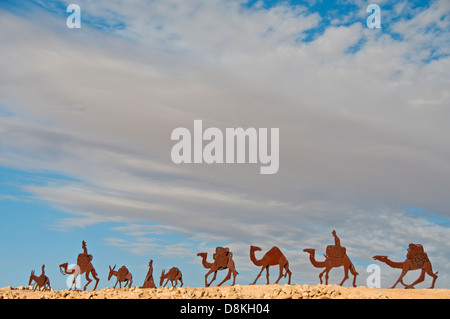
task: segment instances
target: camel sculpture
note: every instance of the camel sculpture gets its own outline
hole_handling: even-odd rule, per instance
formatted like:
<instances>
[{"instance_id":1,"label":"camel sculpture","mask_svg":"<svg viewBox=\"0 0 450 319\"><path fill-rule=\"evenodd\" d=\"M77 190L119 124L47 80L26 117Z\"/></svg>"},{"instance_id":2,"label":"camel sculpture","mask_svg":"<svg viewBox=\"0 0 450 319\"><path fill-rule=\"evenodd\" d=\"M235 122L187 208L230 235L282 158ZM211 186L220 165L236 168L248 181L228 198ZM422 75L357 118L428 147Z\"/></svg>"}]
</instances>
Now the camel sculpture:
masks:
<instances>
[{"instance_id":1,"label":"camel sculpture","mask_svg":"<svg viewBox=\"0 0 450 319\"><path fill-rule=\"evenodd\" d=\"M109 282L113 274L117 279L114 287L115 289L118 282L121 289L121 284L122 282L126 282L124 286L125 287L129 286L127 287L131 288L131 285L133 281L132 279L132 275L129 271L126 266L123 266L116 271L115 270L116 265L114 265L114 267L109 266L109 271L108 280Z\"/></svg>"},{"instance_id":2,"label":"camel sculpture","mask_svg":"<svg viewBox=\"0 0 450 319\"><path fill-rule=\"evenodd\" d=\"M87 253L86 241L82 241L82 248L84 252L79 254L77 260L77 264L75 268L68 269L68 263L64 263L59 265L60 271L63 275L69 274L74 274L74 278L71 286L69 289L70 291L75 284L78 275L85 273L85 275L87 282L84 287L84 291L92 280L89 276L89 273L91 273L96 282L95 286L93 290L96 290L99 280L96 272L91 262L93 258L93 256Z\"/></svg>"},{"instance_id":3,"label":"camel sculpture","mask_svg":"<svg viewBox=\"0 0 450 319\"><path fill-rule=\"evenodd\" d=\"M207 253L205 252L196 254L201 257L204 268L210 269L205 276L205 287L209 287L214 280L216 279L217 271L222 270L228 269L229 270L227 275L222 282L217 285L221 286L223 283L231 278L231 273L233 273L233 281L232 286L234 286L236 278L238 272L236 271L234 262L232 258L233 254L229 250L229 248L217 247L216 252L213 256L214 262L212 263L207 262ZM208 276L214 271L214 275L211 281L208 284L207 280Z\"/></svg>"},{"instance_id":4,"label":"camel sculpture","mask_svg":"<svg viewBox=\"0 0 450 319\"><path fill-rule=\"evenodd\" d=\"M326 250L325 261L320 262L315 260L315 249L304 249L303 252L309 253L311 262L314 267L319 268L325 268L325 270L319 274L320 283L322 284L322 277L325 272L325 284L328 284L329 273L332 268L344 266L344 277L339 285L342 286L345 281L349 278L348 273L349 269L354 277L353 286L356 287L356 278L358 274L353 264L350 260L346 253L346 249L340 245L340 241L334 229L332 233L335 239L335 245L329 245Z\"/></svg>"},{"instance_id":5,"label":"camel sculpture","mask_svg":"<svg viewBox=\"0 0 450 319\"><path fill-rule=\"evenodd\" d=\"M395 288L398 283L401 283L405 288L414 289L414 286L419 283L424 281L425 275L426 274L430 275L433 278L432 285L428 288L433 289L436 281L438 272L433 273L431 263L428 258L427 254L423 250L422 245L410 243L407 254L407 259L402 262L394 262L390 260L387 256L374 256L373 259L384 263L393 268L403 269L398 279L395 283L391 288ZM417 280L409 285L404 284L403 279L407 272L411 270L416 270L421 268L421 274Z\"/></svg>"},{"instance_id":6,"label":"camel sculpture","mask_svg":"<svg viewBox=\"0 0 450 319\"><path fill-rule=\"evenodd\" d=\"M292 272L289 269L289 262L278 247L274 246L264 255L262 259L258 260L255 256L255 251L261 251L260 247L255 246L251 245L250 248L250 258L253 263L257 266L261 266L261 270L252 284L252 285L256 284L257 280L261 275L264 269L266 269L267 284L269 284L269 267L272 266L279 265L279 276L275 283L277 285L282 276L286 277L287 274L289 274L288 283L289 285L291 281L291 276ZM283 276L283 268L285 272Z\"/></svg>"},{"instance_id":7,"label":"camel sculpture","mask_svg":"<svg viewBox=\"0 0 450 319\"><path fill-rule=\"evenodd\" d=\"M180 289L183 285L182 274L180 270L178 268L174 267L173 266L166 274L164 268L162 271L160 279L160 286L164 287L165 287L170 279L172 286L172 287L176 287L179 279L181 283ZM164 279L167 279L164 285L165 286L162 286ZM174 283L175 281L175 285Z\"/></svg>"},{"instance_id":8,"label":"camel sculpture","mask_svg":"<svg viewBox=\"0 0 450 319\"><path fill-rule=\"evenodd\" d=\"M153 278L153 265L152 267L153 260L150 260L149 265L149 269L145 278L142 288L156 288Z\"/></svg>"},{"instance_id":9,"label":"camel sculpture","mask_svg":"<svg viewBox=\"0 0 450 319\"><path fill-rule=\"evenodd\" d=\"M45 275L45 270L44 272L45 265L43 265L42 268L42 273L39 277L35 275L35 271L33 269L31 272L29 280L29 286L32 285L32 281L33 281L37 284L34 287L33 291L35 291L38 286L40 288L37 290L41 291L41 288L43 288L42 291L49 290L51 289L49 278Z\"/></svg>"}]
</instances>

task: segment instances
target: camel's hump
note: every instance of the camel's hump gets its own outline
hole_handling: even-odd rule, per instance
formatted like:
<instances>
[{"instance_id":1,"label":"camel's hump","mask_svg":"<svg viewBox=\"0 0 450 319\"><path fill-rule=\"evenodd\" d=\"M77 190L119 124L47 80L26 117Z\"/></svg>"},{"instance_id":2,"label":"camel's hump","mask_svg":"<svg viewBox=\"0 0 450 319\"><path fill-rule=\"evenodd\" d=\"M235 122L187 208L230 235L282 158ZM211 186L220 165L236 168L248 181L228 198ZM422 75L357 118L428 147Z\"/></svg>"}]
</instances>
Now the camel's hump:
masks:
<instances>
[{"instance_id":1,"label":"camel's hump","mask_svg":"<svg viewBox=\"0 0 450 319\"><path fill-rule=\"evenodd\" d=\"M281 251L277 246L273 246L269 251L269 252L283 255Z\"/></svg>"}]
</instances>

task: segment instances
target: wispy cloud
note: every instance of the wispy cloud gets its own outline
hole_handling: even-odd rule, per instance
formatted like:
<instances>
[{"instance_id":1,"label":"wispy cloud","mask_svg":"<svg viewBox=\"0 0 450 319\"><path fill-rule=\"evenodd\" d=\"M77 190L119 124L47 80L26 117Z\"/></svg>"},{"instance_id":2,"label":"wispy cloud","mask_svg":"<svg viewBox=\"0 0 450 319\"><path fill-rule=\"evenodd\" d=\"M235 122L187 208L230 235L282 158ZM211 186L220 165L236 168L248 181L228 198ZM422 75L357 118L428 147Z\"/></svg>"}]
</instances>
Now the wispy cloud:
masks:
<instances>
[{"instance_id":1,"label":"wispy cloud","mask_svg":"<svg viewBox=\"0 0 450 319\"><path fill-rule=\"evenodd\" d=\"M82 29L69 31L59 15L34 7L35 16L27 18L1 9L0 29L12 31L0 34L3 45L0 63L0 128L1 165L36 173L55 172L68 179L23 184L23 189L36 198L70 214L53 226L61 229L107 222L121 223L104 241L109 245L130 249L138 255L162 247L161 243L150 238L178 233L192 240L194 244L164 243L168 253L187 255L198 250L203 241L232 241L246 252L236 255L244 265L249 243L256 242L269 246L276 243L288 249L325 246L323 237L334 229L346 236L346 244L356 258L367 260L375 253L403 254L401 246L419 240L432 252L442 270L449 257L442 239L448 237L448 227L434 220L410 215L405 207L422 207L445 219L449 218L447 190L450 186L448 127L449 76L448 1L432 1L429 7L411 8L406 2L388 7L383 18L388 28L370 30L365 27L361 0L347 2L358 11L337 14L332 24L319 13L300 5L246 6L240 1L165 1L125 4L119 1L88 1L80 3L85 19ZM191 128L194 119L203 119L204 126L225 127L280 127L280 171L274 176L260 176L256 165L175 165L170 161L171 131L179 126ZM404 14L404 18L392 18L396 12ZM306 263L300 256L298 265Z\"/></svg>"}]
</instances>

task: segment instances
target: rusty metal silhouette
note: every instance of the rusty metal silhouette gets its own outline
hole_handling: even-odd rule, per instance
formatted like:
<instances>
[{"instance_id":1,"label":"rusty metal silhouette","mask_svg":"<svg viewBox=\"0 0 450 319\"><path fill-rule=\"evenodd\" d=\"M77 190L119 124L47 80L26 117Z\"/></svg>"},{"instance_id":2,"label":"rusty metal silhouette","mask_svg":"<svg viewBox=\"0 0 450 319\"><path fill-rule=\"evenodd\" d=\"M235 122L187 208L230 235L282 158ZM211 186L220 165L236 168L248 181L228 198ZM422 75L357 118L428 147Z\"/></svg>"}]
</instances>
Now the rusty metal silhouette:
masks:
<instances>
[{"instance_id":1,"label":"rusty metal silhouette","mask_svg":"<svg viewBox=\"0 0 450 319\"><path fill-rule=\"evenodd\" d=\"M165 287L170 279L172 286L172 287L176 287L178 283L178 279L181 283L180 289L183 285L182 274L180 270L176 267L172 267L166 274L164 268L162 271L160 279L160 286ZM167 279L164 285L162 286L164 279Z\"/></svg>"},{"instance_id":2,"label":"rusty metal silhouette","mask_svg":"<svg viewBox=\"0 0 450 319\"><path fill-rule=\"evenodd\" d=\"M395 288L398 283L400 283L406 288L412 289L417 284L424 281L425 277L425 274L427 274L433 278L432 285L428 288L433 289L436 281L438 272L433 273L431 263L428 257L427 253L425 253L422 245L410 243L407 251L406 260L402 262L394 262L390 260L387 256L374 256L373 259L385 263L392 268L403 269L398 279L395 283L391 288ZM407 285L403 282L403 278L409 270L417 270L421 268L421 274L417 280L411 284Z\"/></svg>"},{"instance_id":3,"label":"rusty metal silhouette","mask_svg":"<svg viewBox=\"0 0 450 319\"><path fill-rule=\"evenodd\" d=\"M216 247L216 251L213 255L214 262L212 263L207 262L207 253L205 252L196 254L202 258L202 264L206 269L210 269L205 276L205 287L209 287L214 280L216 279L217 271L222 270L228 269L229 270L227 275L224 279L218 286L221 286L223 283L231 278L231 274L233 274L233 281L232 286L236 285L235 284L236 277L238 273L235 268L234 262L232 258L233 254L229 250L229 248ZM209 284L207 281L207 277L214 271L214 275Z\"/></svg>"},{"instance_id":4,"label":"rusty metal silhouette","mask_svg":"<svg viewBox=\"0 0 450 319\"><path fill-rule=\"evenodd\" d=\"M149 265L148 263L149 269L145 278L142 288L156 288L153 277L153 260L150 260Z\"/></svg>"},{"instance_id":5,"label":"rusty metal silhouette","mask_svg":"<svg viewBox=\"0 0 450 319\"><path fill-rule=\"evenodd\" d=\"M59 265L60 271L63 275L70 274L74 274L74 279L71 286L69 289L70 291L74 285L78 276L79 275L85 273L85 275L87 282L83 290L86 290L86 288L90 283L93 280L89 278L89 274L91 273L96 282L95 286L93 290L96 289L99 282L96 271L91 262L93 258L93 256L87 253L86 241L82 241L82 245L83 253L80 253L77 258L77 266L68 270L68 263L64 263Z\"/></svg>"},{"instance_id":6,"label":"rusty metal silhouette","mask_svg":"<svg viewBox=\"0 0 450 319\"><path fill-rule=\"evenodd\" d=\"M250 245L250 258L253 263L257 266L261 266L261 270L252 284L252 285L256 284L256 283L265 268L266 272L267 284L269 284L269 267L272 266L279 265L279 276L275 283L278 284L279 280L284 276L285 277L289 274L288 283L289 285L291 282L291 275L292 273L289 268L289 263L287 259L283 254L279 248L275 246L270 249L260 260L256 259L255 255L255 251L261 251L261 248L256 246ZM283 270L285 270L284 275L283 274Z\"/></svg>"},{"instance_id":7,"label":"rusty metal silhouette","mask_svg":"<svg viewBox=\"0 0 450 319\"><path fill-rule=\"evenodd\" d=\"M49 290L51 290L50 282L48 277L45 274L45 265L43 265L42 268L42 272L40 276L39 277L35 275L35 271L33 270L32 269L31 274L29 280L29 286L32 285L33 280L37 284L33 287L34 289L33 290L34 292L38 286L40 292L42 287L42 291Z\"/></svg>"},{"instance_id":8,"label":"rusty metal silhouette","mask_svg":"<svg viewBox=\"0 0 450 319\"><path fill-rule=\"evenodd\" d=\"M121 289L121 284L122 282L126 282L124 286L125 287L131 288L131 285L133 281L132 279L132 275L129 271L126 266L123 266L116 271L115 270L116 265L114 265L114 267L109 266L109 271L108 280L109 282L112 276L116 276L117 280L114 286L115 289L118 282Z\"/></svg>"},{"instance_id":9,"label":"rusty metal silhouette","mask_svg":"<svg viewBox=\"0 0 450 319\"><path fill-rule=\"evenodd\" d=\"M304 249L303 252L309 253L311 262L314 267L319 268L325 268L325 270L319 274L320 283L322 284L322 277L325 273L325 284L328 284L329 273L332 268L344 266L344 277L339 285L342 286L345 281L349 278L348 273L349 269L354 277L353 286L356 287L356 278L358 274L353 264L350 260L346 253L346 248L340 245L340 240L336 234L335 230L333 230L332 234L335 240L335 245L330 245L326 247L325 261L320 262L315 260L315 249Z\"/></svg>"}]
</instances>

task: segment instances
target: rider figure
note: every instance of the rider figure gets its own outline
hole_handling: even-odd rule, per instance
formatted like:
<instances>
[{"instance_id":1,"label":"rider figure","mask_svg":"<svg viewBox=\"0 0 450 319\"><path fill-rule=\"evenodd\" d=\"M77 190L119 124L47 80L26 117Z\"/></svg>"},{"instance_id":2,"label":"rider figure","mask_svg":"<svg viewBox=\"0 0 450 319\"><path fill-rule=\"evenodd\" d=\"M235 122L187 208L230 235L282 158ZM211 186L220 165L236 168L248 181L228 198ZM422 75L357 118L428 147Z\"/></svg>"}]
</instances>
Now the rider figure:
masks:
<instances>
[{"instance_id":1,"label":"rider figure","mask_svg":"<svg viewBox=\"0 0 450 319\"><path fill-rule=\"evenodd\" d=\"M335 242L335 246L340 247L341 247L340 242L340 240L337 235L334 229L332 232L333 237L334 235Z\"/></svg>"}]
</instances>

